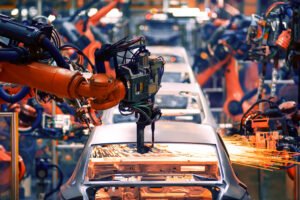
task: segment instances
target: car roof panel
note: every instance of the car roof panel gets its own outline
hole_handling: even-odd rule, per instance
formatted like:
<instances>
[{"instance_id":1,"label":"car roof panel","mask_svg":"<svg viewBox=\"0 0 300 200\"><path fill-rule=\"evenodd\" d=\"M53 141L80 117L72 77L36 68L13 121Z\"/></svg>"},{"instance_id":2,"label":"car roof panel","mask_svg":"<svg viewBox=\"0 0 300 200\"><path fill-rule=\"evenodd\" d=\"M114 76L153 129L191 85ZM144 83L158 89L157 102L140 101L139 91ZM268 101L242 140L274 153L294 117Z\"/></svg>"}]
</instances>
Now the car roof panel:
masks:
<instances>
[{"instance_id":1,"label":"car roof panel","mask_svg":"<svg viewBox=\"0 0 300 200\"><path fill-rule=\"evenodd\" d=\"M212 127L211 126L191 123L182 122L158 121L155 125L155 141L162 143L166 142L171 143L187 143L216 144L217 142L216 136ZM102 144L127 143L132 143L136 142L136 132L137 130L136 123L122 123L118 124L103 125L96 127L93 133L91 139L92 143L89 145ZM151 142L151 126L147 126L145 129L145 142Z\"/></svg>"}]
</instances>

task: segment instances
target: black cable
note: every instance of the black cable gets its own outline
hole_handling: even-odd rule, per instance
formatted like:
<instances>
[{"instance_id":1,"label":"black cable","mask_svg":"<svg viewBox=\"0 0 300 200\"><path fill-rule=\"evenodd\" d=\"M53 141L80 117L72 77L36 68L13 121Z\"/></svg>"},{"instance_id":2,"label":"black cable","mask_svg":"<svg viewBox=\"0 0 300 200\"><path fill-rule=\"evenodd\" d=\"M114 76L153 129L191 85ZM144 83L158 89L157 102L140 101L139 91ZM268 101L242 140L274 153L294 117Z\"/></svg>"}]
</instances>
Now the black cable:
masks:
<instances>
[{"instance_id":1,"label":"black cable","mask_svg":"<svg viewBox=\"0 0 300 200\"><path fill-rule=\"evenodd\" d=\"M84 10L86 10L92 6L96 3L98 2L98 0L94 0L94 1L89 2L91 3L86 3L84 6L79 9L77 9L75 13L70 17L68 21L71 22L73 22L78 15Z\"/></svg>"},{"instance_id":2,"label":"black cable","mask_svg":"<svg viewBox=\"0 0 300 200\"><path fill-rule=\"evenodd\" d=\"M54 194L54 193L59 191L61 186L62 186L63 180L64 178L62 170L56 165L51 164L50 166L49 164L49 167L56 168L58 172L59 176L59 182L55 188L56 189L51 190L50 192L46 193L44 200L48 199L50 196Z\"/></svg>"},{"instance_id":3,"label":"black cable","mask_svg":"<svg viewBox=\"0 0 300 200\"><path fill-rule=\"evenodd\" d=\"M0 39L0 46L5 47L10 47L2 41Z\"/></svg>"},{"instance_id":4,"label":"black cable","mask_svg":"<svg viewBox=\"0 0 300 200\"><path fill-rule=\"evenodd\" d=\"M278 105L277 104L273 102L268 99L261 99L257 101L252 105L251 106L243 115L241 119L240 128L240 134L242 131L243 125L243 121L245 117L246 116L247 116L252 109L257 105L261 103L269 103L270 106L272 106L276 105L278 109Z\"/></svg>"},{"instance_id":5,"label":"black cable","mask_svg":"<svg viewBox=\"0 0 300 200\"><path fill-rule=\"evenodd\" d=\"M62 55L60 54L59 49L56 48L47 37L43 37L41 42L41 46L42 45L44 49L48 50L50 54L56 62L58 66L63 67L61 68L69 69L69 66L65 61Z\"/></svg>"},{"instance_id":6,"label":"black cable","mask_svg":"<svg viewBox=\"0 0 300 200\"><path fill-rule=\"evenodd\" d=\"M65 44L59 47L60 50L63 50L65 48L72 48L76 50L78 54L83 56L91 66L94 72L95 68L95 67L87 56L75 45L68 43L66 44Z\"/></svg>"},{"instance_id":7,"label":"black cable","mask_svg":"<svg viewBox=\"0 0 300 200\"><path fill-rule=\"evenodd\" d=\"M61 45L61 41L60 36L56 29L53 29L53 34L56 39L58 42L57 48L58 46L58 49Z\"/></svg>"}]
</instances>

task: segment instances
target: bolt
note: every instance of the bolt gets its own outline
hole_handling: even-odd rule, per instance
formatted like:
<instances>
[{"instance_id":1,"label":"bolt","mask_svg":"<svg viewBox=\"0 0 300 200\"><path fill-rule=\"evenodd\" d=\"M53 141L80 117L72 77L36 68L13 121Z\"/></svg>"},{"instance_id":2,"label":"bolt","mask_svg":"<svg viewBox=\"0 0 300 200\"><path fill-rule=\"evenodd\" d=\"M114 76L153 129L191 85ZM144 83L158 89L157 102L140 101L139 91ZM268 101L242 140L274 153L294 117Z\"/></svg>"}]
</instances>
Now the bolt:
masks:
<instances>
[{"instance_id":1,"label":"bolt","mask_svg":"<svg viewBox=\"0 0 300 200\"><path fill-rule=\"evenodd\" d=\"M108 83L112 83L113 82L113 78L111 77L108 78Z\"/></svg>"}]
</instances>

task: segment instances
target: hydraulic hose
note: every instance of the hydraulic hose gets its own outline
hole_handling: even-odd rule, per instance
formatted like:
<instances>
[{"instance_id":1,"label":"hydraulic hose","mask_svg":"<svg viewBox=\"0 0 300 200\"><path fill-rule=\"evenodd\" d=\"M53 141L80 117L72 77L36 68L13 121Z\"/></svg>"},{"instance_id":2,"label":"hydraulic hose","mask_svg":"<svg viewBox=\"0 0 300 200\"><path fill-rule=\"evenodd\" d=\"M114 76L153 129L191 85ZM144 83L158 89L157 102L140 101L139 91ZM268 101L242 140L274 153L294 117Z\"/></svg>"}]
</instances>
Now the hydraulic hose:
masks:
<instances>
[{"instance_id":1,"label":"hydraulic hose","mask_svg":"<svg viewBox=\"0 0 300 200\"><path fill-rule=\"evenodd\" d=\"M241 104L245 101L251 98L256 94L257 94L258 88L256 88L251 91L245 94L245 96L241 99L240 103L241 101Z\"/></svg>"},{"instance_id":2,"label":"hydraulic hose","mask_svg":"<svg viewBox=\"0 0 300 200\"><path fill-rule=\"evenodd\" d=\"M44 109L43 108L34 98L28 100L28 104L34 107L36 110L37 115L36 118L32 124L31 127L27 128L19 128L19 132L22 133L30 133L32 132L40 126L41 126L42 118Z\"/></svg>"},{"instance_id":3,"label":"hydraulic hose","mask_svg":"<svg viewBox=\"0 0 300 200\"><path fill-rule=\"evenodd\" d=\"M28 87L22 87L22 88L17 94L13 95L8 94L2 86L0 86L0 99L2 99L7 102L10 103L15 103L21 100L27 95L29 94L30 90L30 88Z\"/></svg>"},{"instance_id":4,"label":"hydraulic hose","mask_svg":"<svg viewBox=\"0 0 300 200\"><path fill-rule=\"evenodd\" d=\"M47 37L43 36L42 35L41 44L51 55L56 62L58 66L63 67L61 68L69 69L69 65L68 65L59 51L58 48L55 47Z\"/></svg>"},{"instance_id":5,"label":"hydraulic hose","mask_svg":"<svg viewBox=\"0 0 300 200\"><path fill-rule=\"evenodd\" d=\"M10 62L19 60L20 59L20 55L19 54L15 49L11 48L9 49L0 49L0 62L2 61L6 61Z\"/></svg>"},{"instance_id":6,"label":"hydraulic hose","mask_svg":"<svg viewBox=\"0 0 300 200\"><path fill-rule=\"evenodd\" d=\"M243 121L248 114L254 109L254 107L261 103L269 103L270 107L273 106L277 106L278 109L278 105L277 105L273 102L267 99L258 99L255 103L250 106L250 108L248 108L248 109L243 115L241 119L240 128L240 133L242 133L243 127Z\"/></svg>"},{"instance_id":7,"label":"hydraulic hose","mask_svg":"<svg viewBox=\"0 0 300 200\"><path fill-rule=\"evenodd\" d=\"M55 193L56 192L58 192L63 182L64 177L63 174L62 170L56 165L51 164L51 165L48 166L56 169L57 169L59 177L59 182L56 187L56 188L47 193L46 194L44 200L49 199L49 197Z\"/></svg>"},{"instance_id":8,"label":"hydraulic hose","mask_svg":"<svg viewBox=\"0 0 300 200\"><path fill-rule=\"evenodd\" d=\"M218 27L209 39L208 42L208 51L211 56L215 56L214 49L215 47L218 43L219 38L220 38L225 31L227 27L225 26L220 26L222 27Z\"/></svg>"},{"instance_id":9,"label":"hydraulic hose","mask_svg":"<svg viewBox=\"0 0 300 200\"><path fill-rule=\"evenodd\" d=\"M22 42L26 45L33 45L38 43L38 39L42 33L38 28L31 26L25 25L21 23L16 21L12 18L8 16L0 14L0 35L7 38L21 42Z\"/></svg>"},{"instance_id":10,"label":"hydraulic hose","mask_svg":"<svg viewBox=\"0 0 300 200\"><path fill-rule=\"evenodd\" d=\"M0 49L0 63L1 61L6 62L25 62L30 61L31 58L30 53L27 49L20 47L14 47L10 48L6 48Z\"/></svg>"},{"instance_id":11,"label":"hydraulic hose","mask_svg":"<svg viewBox=\"0 0 300 200\"><path fill-rule=\"evenodd\" d=\"M73 115L73 117L76 113L76 109L72 107L68 104L64 102L60 103L57 103L58 107L64 112L62 113Z\"/></svg>"},{"instance_id":12,"label":"hydraulic hose","mask_svg":"<svg viewBox=\"0 0 300 200\"><path fill-rule=\"evenodd\" d=\"M0 62L3 61L16 62L20 61L19 62L24 60L23 57L27 54L26 50L19 48L9 48L5 49L0 49ZM1 99L9 103L15 103L19 101L29 94L30 90L30 88L28 87L23 87L17 94L13 95L11 95L5 91L5 90L1 85L0 88L0 99Z\"/></svg>"},{"instance_id":13,"label":"hydraulic hose","mask_svg":"<svg viewBox=\"0 0 300 200\"><path fill-rule=\"evenodd\" d=\"M42 46L45 50L49 51L50 54L57 63L57 65L63 68L68 69L70 68L59 51L51 42L49 38L51 37L51 33L52 27L48 25L44 26L43 28L39 28L34 26L28 26L16 21L12 18L11 17L0 14L0 35L16 41L24 43L26 46L30 46L37 47Z\"/></svg>"},{"instance_id":14,"label":"hydraulic hose","mask_svg":"<svg viewBox=\"0 0 300 200\"><path fill-rule=\"evenodd\" d=\"M241 100L240 101L236 101L234 100L229 102L228 107L228 109L231 115L238 115L243 113L243 104L246 100L250 99L257 93L258 89L259 88L256 88L251 91L245 94Z\"/></svg>"},{"instance_id":15,"label":"hydraulic hose","mask_svg":"<svg viewBox=\"0 0 300 200\"><path fill-rule=\"evenodd\" d=\"M106 52L106 47L108 48L111 46L107 45L105 45L100 49L96 49L95 54L94 52L95 62L95 69L96 73L104 73L105 75L106 71L105 64L104 62L107 60L107 56L105 52Z\"/></svg>"}]
</instances>

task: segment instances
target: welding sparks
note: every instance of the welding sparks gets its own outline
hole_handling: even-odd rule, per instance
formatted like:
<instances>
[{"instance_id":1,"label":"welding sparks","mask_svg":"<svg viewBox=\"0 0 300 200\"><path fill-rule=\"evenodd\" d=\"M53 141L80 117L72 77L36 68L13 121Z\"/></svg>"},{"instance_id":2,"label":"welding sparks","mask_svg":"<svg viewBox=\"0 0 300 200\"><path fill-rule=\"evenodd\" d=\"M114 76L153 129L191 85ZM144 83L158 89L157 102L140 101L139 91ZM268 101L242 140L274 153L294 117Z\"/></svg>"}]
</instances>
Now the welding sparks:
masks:
<instances>
[{"instance_id":1,"label":"welding sparks","mask_svg":"<svg viewBox=\"0 0 300 200\"><path fill-rule=\"evenodd\" d=\"M223 140L230 156L230 160L234 163L240 165L256 168L273 171L274 170L284 169L294 164L300 164L300 162L296 162L296 157L300 156L300 153L295 152L281 151L273 150L264 148L260 148L256 147L251 143L249 141L245 136L235 135L233 136L223 136Z\"/></svg>"}]
</instances>

